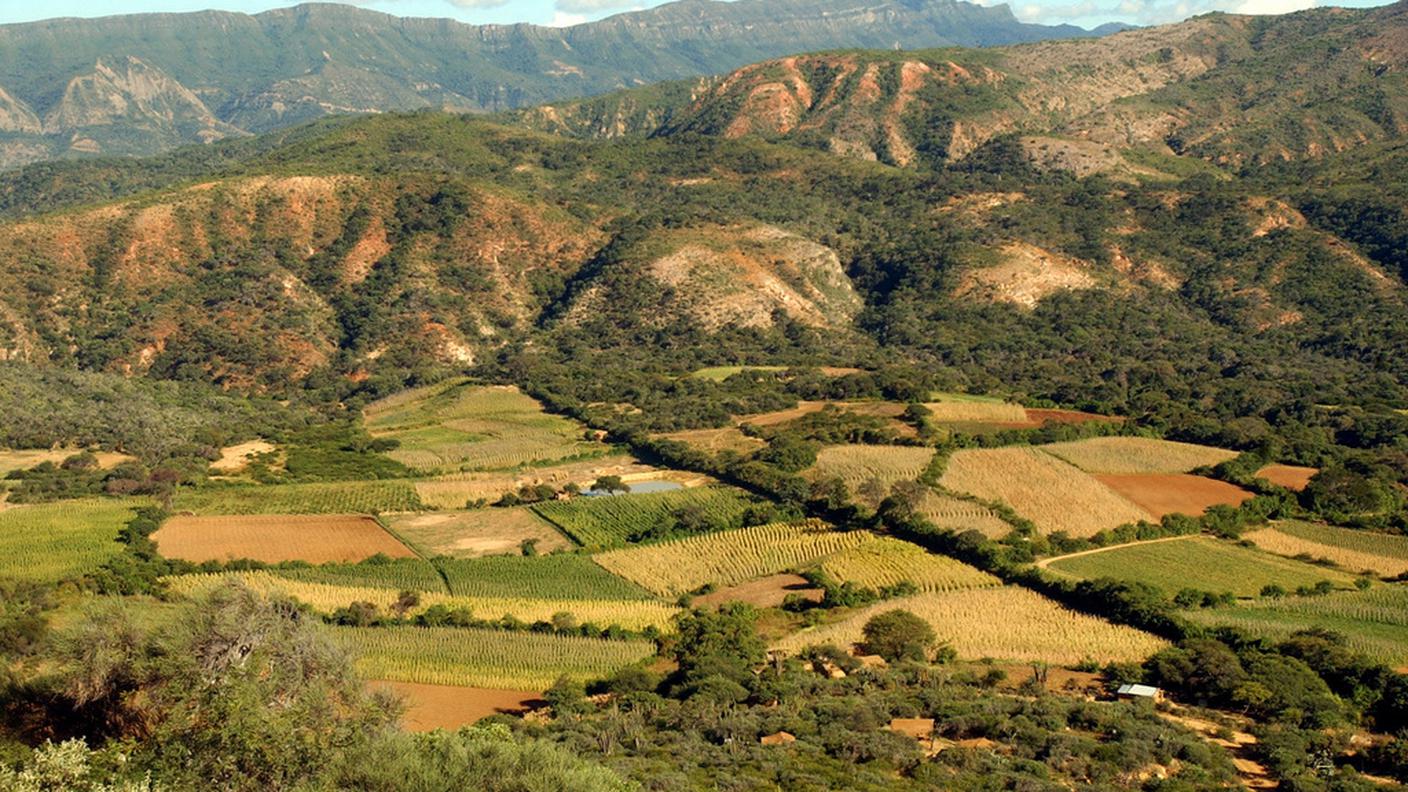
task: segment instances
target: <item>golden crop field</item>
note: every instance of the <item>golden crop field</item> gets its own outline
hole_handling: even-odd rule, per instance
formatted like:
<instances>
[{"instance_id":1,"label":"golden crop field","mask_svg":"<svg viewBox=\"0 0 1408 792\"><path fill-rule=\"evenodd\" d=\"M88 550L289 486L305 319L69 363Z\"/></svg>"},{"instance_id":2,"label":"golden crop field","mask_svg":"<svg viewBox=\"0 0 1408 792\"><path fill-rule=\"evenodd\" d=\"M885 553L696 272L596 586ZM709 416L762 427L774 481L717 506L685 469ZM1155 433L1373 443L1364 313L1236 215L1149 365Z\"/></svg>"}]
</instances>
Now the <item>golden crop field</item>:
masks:
<instances>
[{"instance_id":1,"label":"golden crop field","mask_svg":"<svg viewBox=\"0 0 1408 792\"><path fill-rule=\"evenodd\" d=\"M838 445L824 448L818 454L816 463L806 472L807 477L815 480L838 477L854 491L858 486L872 480L878 480L888 487L897 482L915 480L921 475L934 456L932 448L906 446Z\"/></svg>"},{"instance_id":2,"label":"golden crop field","mask_svg":"<svg viewBox=\"0 0 1408 792\"><path fill-rule=\"evenodd\" d=\"M571 612L579 623L592 622L604 628L614 624L629 630L640 630L652 625L664 630L670 629L678 607L654 600L600 600L454 596L439 592L419 592L420 603L408 613L415 615L434 605L443 605L449 608L468 608L478 619L496 619L508 615L526 622L549 621L556 613ZM321 613L328 613L356 602L370 602L387 614L400 593L392 588L346 586L286 579L267 571L251 571L186 575L165 579L172 591L185 596L197 596L233 579L265 595L283 592Z\"/></svg>"},{"instance_id":3,"label":"golden crop field","mask_svg":"<svg viewBox=\"0 0 1408 792\"><path fill-rule=\"evenodd\" d=\"M625 548L592 556L604 568L657 594L673 597L711 583L721 588L771 574L806 567L838 551L875 541L875 535L867 532L838 532L817 519L799 522L772 524L685 538L658 544Z\"/></svg>"},{"instance_id":4,"label":"golden crop field","mask_svg":"<svg viewBox=\"0 0 1408 792\"><path fill-rule=\"evenodd\" d=\"M412 551L388 533L373 518L360 515L222 515L218 516L177 516L169 519L151 536L164 557L196 562L250 559L270 563L298 560L316 564L330 562L356 562L378 554L396 558L413 557Z\"/></svg>"},{"instance_id":5,"label":"golden crop field","mask_svg":"<svg viewBox=\"0 0 1408 792\"><path fill-rule=\"evenodd\" d=\"M280 514L341 514L413 511L421 509L422 505L411 482L399 480L372 480L366 481L325 482L275 485L219 486L179 490L173 501L172 511L211 515Z\"/></svg>"},{"instance_id":6,"label":"golden crop field","mask_svg":"<svg viewBox=\"0 0 1408 792\"><path fill-rule=\"evenodd\" d=\"M1071 464L1034 448L1007 447L990 449L965 449L952 454L940 483L946 488L988 500L1004 502L1047 534L1062 531L1074 537L1087 537L1125 523L1152 519L1149 514Z\"/></svg>"},{"instance_id":7,"label":"golden crop field","mask_svg":"<svg viewBox=\"0 0 1408 792\"><path fill-rule=\"evenodd\" d=\"M383 518L396 535L428 556L446 556L465 558L487 555L519 554L524 540L534 540L537 552L548 553L574 546L569 539L526 507L514 507L400 514Z\"/></svg>"},{"instance_id":8,"label":"golden crop field","mask_svg":"<svg viewBox=\"0 0 1408 792\"><path fill-rule=\"evenodd\" d=\"M116 540L121 528L133 518L137 507L149 504L144 500L95 499L28 505L17 505L0 511L0 576L32 581L55 581L92 571L120 553L123 547Z\"/></svg>"},{"instance_id":9,"label":"golden crop field","mask_svg":"<svg viewBox=\"0 0 1408 792\"><path fill-rule=\"evenodd\" d=\"M426 507L434 509L461 509L471 500L486 499L492 501L504 494L529 484L547 484L559 489L569 483L588 484L602 475L619 475L625 477L659 472L657 468L641 463L630 456L618 454L514 471L473 471L442 474L415 482L414 487L419 499Z\"/></svg>"},{"instance_id":10,"label":"golden crop field","mask_svg":"<svg viewBox=\"0 0 1408 792\"><path fill-rule=\"evenodd\" d=\"M1236 457L1237 452L1213 447L1152 438L1116 436L1092 438L1078 441L1045 445L1040 448L1090 473L1125 474L1166 474L1185 473L1202 466L1213 466Z\"/></svg>"},{"instance_id":11,"label":"golden crop field","mask_svg":"<svg viewBox=\"0 0 1408 792\"><path fill-rule=\"evenodd\" d=\"M1315 559L1326 559L1351 572L1370 571L1377 575L1391 578L1408 572L1408 537L1295 521L1279 521L1263 529L1246 533L1243 538L1253 542L1261 549L1284 556L1307 555Z\"/></svg>"},{"instance_id":12,"label":"golden crop field","mask_svg":"<svg viewBox=\"0 0 1408 792\"><path fill-rule=\"evenodd\" d=\"M582 681L605 677L626 666L645 660L655 654L654 643L643 641L618 641L539 633L450 628L394 627L326 627L327 635L354 655L356 668L364 678L418 683L517 690L545 690L561 676Z\"/></svg>"},{"instance_id":13,"label":"golden crop field","mask_svg":"<svg viewBox=\"0 0 1408 792\"><path fill-rule=\"evenodd\" d=\"M912 583L922 592L938 592L998 586L1002 584L998 578L953 558L931 553L917 545L890 537L878 537L873 541L837 552L819 563L822 570L839 582L851 582L877 590L904 582Z\"/></svg>"},{"instance_id":14,"label":"golden crop field","mask_svg":"<svg viewBox=\"0 0 1408 792\"><path fill-rule=\"evenodd\" d=\"M937 401L928 402L924 405L933 413L932 420L942 423L964 423L1025 424L1029 422L1026 409L1020 405L996 400L940 394Z\"/></svg>"},{"instance_id":15,"label":"golden crop field","mask_svg":"<svg viewBox=\"0 0 1408 792\"><path fill-rule=\"evenodd\" d=\"M386 455L410 467L425 471L462 470L505 470L527 464L606 454L610 447L584 438L584 427L566 419L546 413L537 401L510 386L482 386L464 378L400 393L369 405L365 411L367 426L372 435L400 440L400 446Z\"/></svg>"},{"instance_id":16,"label":"golden crop field","mask_svg":"<svg viewBox=\"0 0 1408 792\"><path fill-rule=\"evenodd\" d=\"M1013 527L989 509L976 502L928 490L918 508L918 512L937 527L959 533L970 530L976 530L991 539L998 539L1010 533Z\"/></svg>"},{"instance_id":17,"label":"golden crop field","mask_svg":"<svg viewBox=\"0 0 1408 792\"><path fill-rule=\"evenodd\" d=\"M1150 634L1073 611L1028 589L1012 586L924 594L881 602L855 612L839 621L790 635L777 643L776 648L793 652L814 644L833 644L845 648L863 640L863 627L868 620L879 613L896 609L909 610L932 625L940 641L950 644L963 659L993 658L1020 662L1041 661L1068 666L1090 658L1100 662L1141 660L1168 645L1166 641Z\"/></svg>"}]
</instances>

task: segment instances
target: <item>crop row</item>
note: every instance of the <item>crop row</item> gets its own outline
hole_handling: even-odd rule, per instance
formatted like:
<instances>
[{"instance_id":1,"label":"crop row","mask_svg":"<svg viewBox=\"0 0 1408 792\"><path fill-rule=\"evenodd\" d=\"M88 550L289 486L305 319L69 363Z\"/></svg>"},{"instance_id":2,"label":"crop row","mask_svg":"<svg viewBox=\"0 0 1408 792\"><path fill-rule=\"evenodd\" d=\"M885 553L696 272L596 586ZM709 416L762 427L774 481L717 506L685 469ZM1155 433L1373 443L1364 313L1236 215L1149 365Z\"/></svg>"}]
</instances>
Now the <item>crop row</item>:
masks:
<instances>
[{"instance_id":1,"label":"crop row","mask_svg":"<svg viewBox=\"0 0 1408 792\"><path fill-rule=\"evenodd\" d=\"M744 513L754 501L742 491L730 487L711 486L652 493L576 498L566 501L550 501L533 506L535 512L558 527L585 547L593 549L621 547L629 538L671 521L679 510L687 509L703 518L707 522L720 528L738 526Z\"/></svg>"}]
</instances>

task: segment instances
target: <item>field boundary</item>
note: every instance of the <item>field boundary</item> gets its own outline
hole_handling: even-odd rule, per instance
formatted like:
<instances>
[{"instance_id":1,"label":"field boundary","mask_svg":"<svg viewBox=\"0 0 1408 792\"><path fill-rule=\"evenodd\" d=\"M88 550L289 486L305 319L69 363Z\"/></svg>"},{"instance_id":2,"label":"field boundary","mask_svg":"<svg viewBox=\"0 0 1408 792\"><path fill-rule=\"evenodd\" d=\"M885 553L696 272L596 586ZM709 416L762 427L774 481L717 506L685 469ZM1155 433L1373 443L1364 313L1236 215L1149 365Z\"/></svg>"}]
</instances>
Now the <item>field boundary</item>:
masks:
<instances>
[{"instance_id":1,"label":"field boundary","mask_svg":"<svg viewBox=\"0 0 1408 792\"><path fill-rule=\"evenodd\" d=\"M1052 563L1095 554L1137 546L1149 545L1174 541L1187 540L1206 535L1201 533L1184 534L1104 546L1041 559L1035 562L1035 566L1040 569L1046 570Z\"/></svg>"}]
</instances>

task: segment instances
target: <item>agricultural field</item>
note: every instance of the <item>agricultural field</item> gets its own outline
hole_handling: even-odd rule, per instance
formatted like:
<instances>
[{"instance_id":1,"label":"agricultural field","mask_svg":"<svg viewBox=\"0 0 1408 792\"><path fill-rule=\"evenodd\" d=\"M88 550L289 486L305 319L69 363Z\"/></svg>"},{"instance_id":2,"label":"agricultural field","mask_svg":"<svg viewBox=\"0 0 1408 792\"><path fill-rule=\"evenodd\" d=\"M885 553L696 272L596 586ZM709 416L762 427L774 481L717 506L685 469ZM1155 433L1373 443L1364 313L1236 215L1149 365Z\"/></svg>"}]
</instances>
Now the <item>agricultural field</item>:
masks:
<instances>
[{"instance_id":1,"label":"agricultural field","mask_svg":"<svg viewBox=\"0 0 1408 792\"><path fill-rule=\"evenodd\" d=\"M932 420L941 423L953 423L1010 424L1014 426L1028 425L1029 421L1026 409L1019 405L988 397L981 397L964 394L939 394L935 400L924 404L932 413Z\"/></svg>"},{"instance_id":2,"label":"agricultural field","mask_svg":"<svg viewBox=\"0 0 1408 792\"><path fill-rule=\"evenodd\" d=\"M832 578L840 582L850 582L876 590L904 582L913 583L921 592L941 592L1002 585L998 578L969 565L948 557L931 553L914 544L889 537L879 537L873 541L832 554L819 564L820 568Z\"/></svg>"},{"instance_id":3,"label":"agricultural field","mask_svg":"<svg viewBox=\"0 0 1408 792\"><path fill-rule=\"evenodd\" d=\"M355 562L379 554L394 558L406 558L414 555L412 551L388 533L373 518L357 515L223 515L219 516L176 516L166 521L151 537L165 557L196 562L251 559L268 563L303 561L313 564L332 562Z\"/></svg>"},{"instance_id":4,"label":"agricultural field","mask_svg":"<svg viewBox=\"0 0 1408 792\"><path fill-rule=\"evenodd\" d=\"M1043 534L1062 532L1074 537L1087 537L1122 524L1151 519L1151 515L1076 467L1056 457L1034 448L1008 447L989 449L967 449L954 452L939 483L947 489L972 495L985 500L1004 502L1021 516L1033 522Z\"/></svg>"},{"instance_id":5,"label":"agricultural field","mask_svg":"<svg viewBox=\"0 0 1408 792\"><path fill-rule=\"evenodd\" d=\"M579 457L599 456L607 453L610 446L584 438L584 427L564 418L545 413L537 401L509 386L487 386L460 379L400 393L369 405L365 411L367 429L376 437L396 439L401 445L386 454L411 468L427 472L462 470L503 470Z\"/></svg>"},{"instance_id":6,"label":"agricultural field","mask_svg":"<svg viewBox=\"0 0 1408 792\"><path fill-rule=\"evenodd\" d=\"M1314 559L1325 559L1348 571L1369 571L1382 577L1392 577L1408 573L1408 537L1336 527L1299 521L1278 521L1263 529L1244 534L1243 538L1254 543L1263 550L1284 556L1308 556Z\"/></svg>"},{"instance_id":7,"label":"agricultural field","mask_svg":"<svg viewBox=\"0 0 1408 792\"><path fill-rule=\"evenodd\" d=\"M1108 474L1172 474L1185 473L1200 467L1216 465L1239 456L1236 452L1212 447L1152 438L1115 436L1092 438L1078 441L1045 445L1041 449L1058 457L1089 473Z\"/></svg>"},{"instance_id":8,"label":"agricultural field","mask_svg":"<svg viewBox=\"0 0 1408 792\"><path fill-rule=\"evenodd\" d=\"M595 600L576 598L545 599L519 595L499 597L453 596L435 591L419 592L419 603L406 611L411 617L437 605L467 609L478 619L497 619L507 616L529 623L551 620L556 614L571 613L579 623L593 623L603 627L614 625L630 630L641 630L651 626L668 631L679 608L658 601L641 599ZM389 614L400 593L394 588L349 586L291 580L267 570L185 575L166 579L171 591L186 596L198 596L234 579L265 595L285 594L321 613L327 614L356 602L370 602L384 615Z\"/></svg>"},{"instance_id":9,"label":"agricultural field","mask_svg":"<svg viewBox=\"0 0 1408 792\"><path fill-rule=\"evenodd\" d=\"M569 483L584 485L603 475L617 475L625 477L659 473L656 468L639 462L630 456L617 454L586 460L579 460L515 471L483 472L463 472L440 475L417 481L414 486L418 497L427 508L444 510L464 508L468 502L481 499L493 501L505 493L517 490L525 485L547 484L559 489Z\"/></svg>"},{"instance_id":10,"label":"agricultural field","mask_svg":"<svg viewBox=\"0 0 1408 792\"><path fill-rule=\"evenodd\" d=\"M767 576L736 585L717 589L707 594L694 597L690 604L692 608L710 608L732 602L742 602L758 608L772 608L782 606L790 596L796 595L809 602L821 602L824 598L824 590L813 586L806 578L794 573L782 573Z\"/></svg>"},{"instance_id":11,"label":"agricultural field","mask_svg":"<svg viewBox=\"0 0 1408 792\"><path fill-rule=\"evenodd\" d=\"M875 535L865 532L837 532L817 519L793 523L782 523L746 528L607 552L593 557L602 567L659 595L672 597L695 590L706 584L725 587L780 572L805 568L839 551L876 541Z\"/></svg>"},{"instance_id":12,"label":"agricultural field","mask_svg":"<svg viewBox=\"0 0 1408 792\"><path fill-rule=\"evenodd\" d=\"M1319 468L1279 464L1271 464L1258 470L1254 476L1295 492L1299 492L1305 489L1313 476L1319 472Z\"/></svg>"},{"instance_id":13,"label":"agricultural field","mask_svg":"<svg viewBox=\"0 0 1408 792\"><path fill-rule=\"evenodd\" d=\"M975 529L990 539L998 539L1010 533L1013 527L992 511L980 503L928 490L918 507L919 514L940 528L960 533Z\"/></svg>"},{"instance_id":14,"label":"agricultural field","mask_svg":"<svg viewBox=\"0 0 1408 792\"><path fill-rule=\"evenodd\" d=\"M501 556L462 560L444 559L436 561L453 595L492 598L530 597L543 599L590 600L616 600L649 599L650 594L638 586L608 572L585 555L561 553L552 555L524 556Z\"/></svg>"},{"instance_id":15,"label":"agricultural field","mask_svg":"<svg viewBox=\"0 0 1408 792\"><path fill-rule=\"evenodd\" d=\"M420 683L376 680L369 683L372 688L391 692L404 702L406 708L401 718L401 725L410 732L427 732L439 729L454 731L496 714L521 714L546 705L541 692L426 684Z\"/></svg>"},{"instance_id":16,"label":"agricultural field","mask_svg":"<svg viewBox=\"0 0 1408 792\"><path fill-rule=\"evenodd\" d=\"M723 428L686 430L657 435L657 437L684 443L699 451L710 454L716 454L726 451L747 455L755 452L766 445L764 440L746 435L738 427L721 427Z\"/></svg>"},{"instance_id":17,"label":"agricultural field","mask_svg":"<svg viewBox=\"0 0 1408 792\"><path fill-rule=\"evenodd\" d=\"M77 454L83 453L83 449L61 448L59 449L40 449L0 450L0 479L13 471L31 468L47 461L56 465ZM94 453L101 468L107 469L134 458L125 454L99 451Z\"/></svg>"},{"instance_id":18,"label":"agricultural field","mask_svg":"<svg viewBox=\"0 0 1408 792\"><path fill-rule=\"evenodd\" d=\"M1236 506L1253 497L1252 493L1226 482L1189 474L1096 474L1097 480L1144 510L1157 520L1169 514L1199 516L1214 505Z\"/></svg>"},{"instance_id":19,"label":"agricultural field","mask_svg":"<svg viewBox=\"0 0 1408 792\"><path fill-rule=\"evenodd\" d=\"M180 490L173 500L172 511L206 515L279 514L340 514L415 511L423 508L412 482L397 480L348 481L259 486L217 486Z\"/></svg>"},{"instance_id":20,"label":"agricultural field","mask_svg":"<svg viewBox=\"0 0 1408 792\"><path fill-rule=\"evenodd\" d=\"M519 555L524 541L533 541L538 552L545 553L572 548L572 542L527 507L485 508L461 511L427 512L392 515L383 518L393 533L426 556L444 556L464 558L492 555Z\"/></svg>"},{"instance_id":21,"label":"agricultural field","mask_svg":"<svg viewBox=\"0 0 1408 792\"><path fill-rule=\"evenodd\" d=\"M1269 638L1283 638L1298 630L1320 628L1344 635L1346 646L1377 661L1399 669L1408 665L1408 588L1401 585L1377 585L1363 591L1336 592L1323 596L1264 599L1238 604L1233 607L1184 611L1182 615L1191 621L1205 625L1235 627L1252 635Z\"/></svg>"},{"instance_id":22,"label":"agricultural field","mask_svg":"<svg viewBox=\"0 0 1408 792\"><path fill-rule=\"evenodd\" d=\"M887 487L897 482L917 480L933 458L934 452L931 448L905 446L839 445L823 448L818 454L816 463L806 471L806 476L814 481L838 476L854 492L860 485L877 480Z\"/></svg>"},{"instance_id":23,"label":"agricultural field","mask_svg":"<svg viewBox=\"0 0 1408 792\"><path fill-rule=\"evenodd\" d=\"M755 500L742 490L725 486L708 486L680 489L663 492L574 498L566 501L550 501L533 505L533 511L585 547L593 550L625 546L629 537L671 520L674 513L684 508L696 510L717 525L735 526Z\"/></svg>"},{"instance_id":24,"label":"agricultural field","mask_svg":"<svg viewBox=\"0 0 1408 792\"><path fill-rule=\"evenodd\" d=\"M732 365L730 366L716 366L703 368L695 371L688 376L695 378L720 382L733 375L747 371L771 372L784 371L787 367L771 365L746 366L740 365Z\"/></svg>"},{"instance_id":25,"label":"agricultural field","mask_svg":"<svg viewBox=\"0 0 1408 792\"><path fill-rule=\"evenodd\" d=\"M420 592L449 593L439 570L433 563L420 558L397 558L390 560L352 564L324 564L316 566L292 568L285 567L269 570L272 574L290 581L359 588L384 588L396 591L408 590Z\"/></svg>"},{"instance_id":26,"label":"agricultural field","mask_svg":"<svg viewBox=\"0 0 1408 792\"><path fill-rule=\"evenodd\" d=\"M0 576L29 581L57 581L93 571L121 552L123 546L116 542L120 529L135 517L135 509L148 504L144 501L103 499L71 501L10 507L0 511Z\"/></svg>"},{"instance_id":27,"label":"agricultural field","mask_svg":"<svg viewBox=\"0 0 1408 792\"><path fill-rule=\"evenodd\" d=\"M810 645L831 644L846 648L863 640L862 628L868 620L879 613L895 609L909 610L932 625L940 641L951 645L962 659L990 658L1022 662L1040 661L1069 666L1085 660L1126 662L1141 660L1168 645L1161 639L1133 628L1113 624L1066 608L1030 590L1013 586L923 594L881 602L854 612L839 621L791 635L776 643L776 648L794 653Z\"/></svg>"},{"instance_id":28,"label":"agricultural field","mask_svg":"<svg viewBox=\"0 0 1408 792\"><path fill-rule=\"evenodd\" d=\"M618 641L539 633L449 628L387 627L378 628L326 627L331 638L354 654L356 668L365 678L426 684L517 690L545 690L562 676L582 681L603 677L655 655L654 643L643 641Z\"/></svg>"},{"instance_id":29,"label":"agricultural field","mask_svg":"<svg viewBox=\"0 0 1408 792\"><path fill-rule=\"evenodd\" d=\"M1200 536L1189 536L1129 544L1055 558L1041 563L1050 571L1073 578L1092 579L1105 577L1147 583L1172 596L1185 587L1216 593L1229 592L1239 597L1257 597L1264 586L1276 584L1289 591L1328 580L1338 588L1353 588L1354 577L1341 571L1317 566L1244 547L1229 541Z\"/></svg>"}]
</instances>

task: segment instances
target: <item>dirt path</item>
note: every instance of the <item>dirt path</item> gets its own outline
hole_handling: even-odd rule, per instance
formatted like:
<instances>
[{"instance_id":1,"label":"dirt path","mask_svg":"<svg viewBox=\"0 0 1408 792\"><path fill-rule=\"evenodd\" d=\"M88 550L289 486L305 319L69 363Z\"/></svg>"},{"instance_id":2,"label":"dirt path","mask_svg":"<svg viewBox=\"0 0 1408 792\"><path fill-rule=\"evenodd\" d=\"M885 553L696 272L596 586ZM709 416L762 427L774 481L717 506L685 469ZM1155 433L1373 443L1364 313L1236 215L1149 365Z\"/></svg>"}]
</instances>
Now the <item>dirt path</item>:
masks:
<instances>
[{"instance_id":1,"label":"dirt path","mask_svg":"<svg viewBox=\"0 0 1408 792\"><path fill-rule=\"evenodd\" d=\"M1108 546L1038 560L1035 565L1039 568L1044 569L1054 562L1140 545L1144 545L1191 539L1203 534L1187 534L1177 536L1163 537L1155 539Z\"/></svg>"},{"instance_id":2,"label":"dirt path","mask_svg":"<svg viewBox=\"0 0 1408 792\"><path fill-rule=\"evenodd\" d=\"M1257 738L1252 734L1235 729L1230 731L1230 738L1218 734L1223 727L1211 721L1188 714L1182 710L1158 713L1161 718L1188 728L1201 736L1206 740L1227 750L1231 755L1234 766L1247 787L1251 789L1273 789L1279 786L1265 766L1249 757L1250 747L1257 744Z\"/></svg>"}]
</instances>

